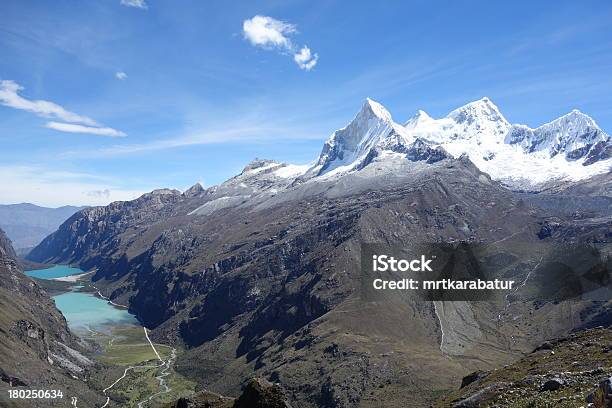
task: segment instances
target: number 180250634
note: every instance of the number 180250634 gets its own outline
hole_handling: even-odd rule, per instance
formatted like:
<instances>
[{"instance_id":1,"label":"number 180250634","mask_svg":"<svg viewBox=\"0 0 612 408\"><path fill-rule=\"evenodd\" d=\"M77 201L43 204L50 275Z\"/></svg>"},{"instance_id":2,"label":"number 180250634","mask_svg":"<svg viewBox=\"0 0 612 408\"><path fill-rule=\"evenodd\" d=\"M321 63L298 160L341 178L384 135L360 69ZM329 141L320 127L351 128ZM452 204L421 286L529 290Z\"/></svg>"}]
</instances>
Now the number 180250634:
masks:
<instances>
[{"instance_id":1,"label":"number 180250634","mask_svg":"<svg viewBox=\"0 0 612 408\"><path fill-rule=\"evenodd\" d=\"M63 394L61 390L48 390L26 389L10 389L8 391L10 399L59 399L63 398Z\"/></svg>"}]
</instances>

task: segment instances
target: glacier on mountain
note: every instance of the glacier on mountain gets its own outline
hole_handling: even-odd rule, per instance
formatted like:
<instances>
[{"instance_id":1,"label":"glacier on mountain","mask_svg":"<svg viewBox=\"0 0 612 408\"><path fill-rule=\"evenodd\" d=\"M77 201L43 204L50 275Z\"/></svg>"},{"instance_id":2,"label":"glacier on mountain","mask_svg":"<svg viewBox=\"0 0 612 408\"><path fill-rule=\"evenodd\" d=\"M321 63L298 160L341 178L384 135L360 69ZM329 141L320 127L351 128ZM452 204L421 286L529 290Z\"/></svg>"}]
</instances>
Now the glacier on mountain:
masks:
<instances>
[{"instance_id":1,"label":"glacier on mountain","mask_svg":"<svg viewBox=\"0 0 612 408\"><path fill-rule=\"evenodd\" d=\"M367 98L358 114L347 126L335 132L325 143L316 164L307 171L303 178L304 179L330 174L331 175L344 173L348 171L358 169L370 152L382 143L391 144L389 143L404 144L409 141L410 136L406 129L393 121L389 112L379 103ZM390 144L385 150L391 150Z\"/></svg>"},{"instance_id":2,"label":"glacier on mountain","mask_svg":"<svg viewBox=\"0 0 612 408\"><path fill-rule=\"evenodd\" d=\"M339 189L345 192L352 191L351 183L359 184L361 189L379 181L373 180L383 174L388 180L422 171L428 165L450 158L467 158L481 171L512 189L535 191L545 188L551 183L582 180L612 170L612 144L609 137L591 117L577 110L536 128L510 123L491 100L485 97L451 111L447 116L437 119L420 110L402 125L395 122L388 110L379 103L367 98L353 120L345 127L334 132L325 143L318 158L309 165L294 165L257 159L248 164L241 173L219 185L206 190L194 186L188 194L206 194L207 202L190 214L204 215L229 206L237 206L255 201L268 205L291 196L297 198L324 192L330 194Z\"/></svg>"},{"instance_id":3,"label":"glacier on mountain","mask_svg":"<svg viewBox=\"0 0 612 408\"><path fill-rule=\"evenodd\" d=\"M576 110L553 121L534 129L509 123L494 103L486 97L453 110L445 117L436 120L421 110L402 125L395 123L386 109L380 104L368 98L360 111L349 125L333 133L324 146L316 164L310 168L302 178L327 177L359 170L374 160L382 160L389 153L403 153L408 160L434 160L443 158L447 154L457 158L465 154L482 171L513 189L537 189L549 182L566 180L575 181L610 171L612 163L612 147L609 136L599 128L592 118ZM413 154L417 150L422 151L430 148L429 154Z\"/></svg>"}]
</instances>

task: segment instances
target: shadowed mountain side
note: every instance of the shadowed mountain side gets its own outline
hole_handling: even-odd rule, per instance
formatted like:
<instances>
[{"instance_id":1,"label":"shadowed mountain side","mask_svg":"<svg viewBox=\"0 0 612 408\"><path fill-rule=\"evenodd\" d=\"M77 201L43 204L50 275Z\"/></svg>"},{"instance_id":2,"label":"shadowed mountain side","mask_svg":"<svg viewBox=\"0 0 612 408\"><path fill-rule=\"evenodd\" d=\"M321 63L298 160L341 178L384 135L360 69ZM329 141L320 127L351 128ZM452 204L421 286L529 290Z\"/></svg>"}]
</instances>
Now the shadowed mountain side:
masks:
<instances>
[{"instance_id":1,"label":"shadowed mountain side","mask_svg":"<svg viewBox=\"0 0 612 408\"><path fill-rule=\"evenodd\" d=\"M89 389L84 381L95 363L84 355L86 344L81 342L69 332L65 320L45 291L19 269L14 252L4 233L0 229L0 331L2 335L0 339L0 405L8 407L22 407L27 406L38 407L56 404L51 400L9 400L7 390L11 388L28 389L61 390L64 394L63 401L70 400L71 396L76 396L85 404L94 405L104 401L102 397Z\"/></svg>"}]
</instances>

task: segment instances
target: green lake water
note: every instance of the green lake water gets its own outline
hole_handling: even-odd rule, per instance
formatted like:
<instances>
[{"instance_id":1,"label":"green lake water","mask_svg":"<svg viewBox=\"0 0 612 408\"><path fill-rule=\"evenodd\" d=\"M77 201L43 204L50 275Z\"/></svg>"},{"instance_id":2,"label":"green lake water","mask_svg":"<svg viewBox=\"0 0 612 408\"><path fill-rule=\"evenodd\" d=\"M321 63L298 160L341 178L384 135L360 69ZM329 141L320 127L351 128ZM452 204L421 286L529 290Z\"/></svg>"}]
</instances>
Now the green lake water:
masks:
<instances>
[{"instance_id":1,"label":"green lake water","mask_svg":"<svg viewBox=\"0 0 612 408\"><path fill-rule=\"evenodd\" d=\"M27 271L26 274L31 277L42 279L51 279L84 273L81 269L72 267L65 265L57 265L50 268L42 269Z\"/></svg>"},{"instance_id":2,"label":"green lake water","mask_svg":"<svg viewBox=\"0 0 612 408\"><path fill-rule=\"evenodd\" d=\"M113 306L109 302L98 297L91 293L81 292L76 291L80 286L74 286L73 291L61 294L53 297L57 307L65 317L71 330L78 332L88 331L89 329L97 331L107 331L111 328L120 325L139 325L137 319L125 309ZM42 279L50 279L84 273L81 269L59 265L52 268L28 271L26 275Z\"/></svg>"}]
</instances>

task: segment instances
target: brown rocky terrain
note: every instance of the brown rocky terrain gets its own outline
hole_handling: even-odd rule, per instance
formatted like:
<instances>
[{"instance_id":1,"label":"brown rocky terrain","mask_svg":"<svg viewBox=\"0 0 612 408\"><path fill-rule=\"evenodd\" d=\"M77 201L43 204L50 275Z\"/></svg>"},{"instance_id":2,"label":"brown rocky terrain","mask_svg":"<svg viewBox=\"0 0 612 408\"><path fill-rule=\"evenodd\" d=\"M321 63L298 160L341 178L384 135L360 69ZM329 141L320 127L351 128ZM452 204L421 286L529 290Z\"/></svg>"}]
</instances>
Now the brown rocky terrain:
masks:
<instances>
[{"instance_id":1,"label":"brown rocky terrain","mask_svg":"<svg viewBox=\"0 0 612 408\"><path fill-rule=\"evenodd\" d=\"M24 275L19 266L13 249L10 242L0 229L0 407L20 407L69 406L72 397L77 397L83 406L87 405L91 406L104 401L99 395L87 387L86 380L95 363L86 356L89 346L71 334L63 317L45 291L31 279ZM41 399L25 400L8 399L8 389L34 390L61 390L64 394L62 399L49 400Z\"/></svg>"},{"instance_id":2,"label":"brown rocky terrain","mask_svg":"<svg viewBox=\"0 0 612 408\"><path fill-rule=\"evenodd\" d=\"M612 331L609 327L576 332L542 344L533 351L513 364L487 372L476 372L464 378L461 388L455 391L434 405L436 407L466 408L471 407L528 408L551 407L568 408L579 407L608 408L612 405Z\"/></svg>"}]
</instances>

